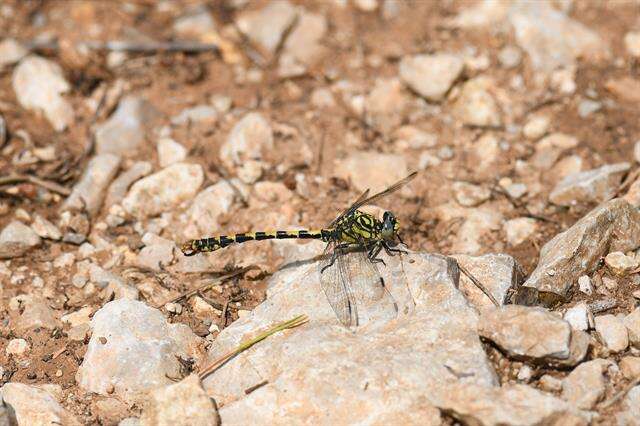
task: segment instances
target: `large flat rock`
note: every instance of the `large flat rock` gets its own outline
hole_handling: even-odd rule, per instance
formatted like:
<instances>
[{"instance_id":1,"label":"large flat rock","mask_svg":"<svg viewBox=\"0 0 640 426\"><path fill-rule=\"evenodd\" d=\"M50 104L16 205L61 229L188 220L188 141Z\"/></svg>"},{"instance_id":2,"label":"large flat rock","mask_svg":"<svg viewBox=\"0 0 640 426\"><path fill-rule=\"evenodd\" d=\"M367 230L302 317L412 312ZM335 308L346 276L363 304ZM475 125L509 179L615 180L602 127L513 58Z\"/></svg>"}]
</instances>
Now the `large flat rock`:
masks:
<instances>
[{"instance_id":1,"label":"large flat rock","mask_svg":"<svg viewBox=\"0 0 640 426\"><path fill-rule=\"evenodd\" d=\"M436 412L431 401L445 396L451 384L470 383L486 388L497 386L497 378L483 350L476 332L477 314L457 289L459 273L454 261L441 256L413 253L399 263L399 257L384 258L388 266L380 268L388 288L395 299L399 309L397 317L383 322L370 322L353 331L345 328L339 324L320 287L315 264L280 272L271 281L267 300L253 311L252 315L236 322L219 335L210 358L218 357L258 330L262 330L275 323L305 312L311 319L308 324L279 334L236 357L204 381L205 388L221 406L222 424L272 424L283 417L294 423L322 421L328 423L372 423L376 419L404 419L410 423L433 417ZM269 383L246 396L243 391L267 379Z\"/></svg>"}]
</instances>

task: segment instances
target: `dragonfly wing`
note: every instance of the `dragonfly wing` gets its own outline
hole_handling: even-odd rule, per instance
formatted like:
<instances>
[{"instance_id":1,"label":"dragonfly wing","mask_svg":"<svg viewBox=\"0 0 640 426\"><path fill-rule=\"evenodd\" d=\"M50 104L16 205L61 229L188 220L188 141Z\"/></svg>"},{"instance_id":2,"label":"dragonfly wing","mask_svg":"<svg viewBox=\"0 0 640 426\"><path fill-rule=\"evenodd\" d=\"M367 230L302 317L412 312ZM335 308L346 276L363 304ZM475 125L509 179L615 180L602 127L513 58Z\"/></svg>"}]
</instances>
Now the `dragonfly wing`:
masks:
<instances>
[{"instance_id":1,"label":"dragonfly wing","mask_svg":"<svg viewBox=\"0 0 640 426\"><path fill-rule=\"evenodd\" d=\"M346 272L350 293L358 315L358 324L368 323L374 321L388 321L396 317L398 313L398 306L394 298L386 287L383 279L380 274L376 265L369 258L366 250L360 249L343 255L341 262Z\"/></svg>"},{"instance_id":2,"label":"dragonfly wing","mask_svg":"<svg viewBox=\"0 0 640 426\"><path fill-rule=\"evenodd\" d=\"M375 264L370 261L365 250L357 245L351 246L347 249L339 248L336 243L327 247L326 255L320 263L321 274L320 278L323 289L340 322L348 327L361 325L376 320L383 320L387 321L396 317L398 310L397 303L386 287Z\"/></svg>"},{"instance_id":3,"label":"dragonfly wing","mask_svg":"<svg viewBox=\"0 0 640 426\"><path fill-rule=\"evenodd\" d=\"M340 259L343 255L335 242L332 242L327 245L322 259L319 263L320 279L321 286L329 303L333 309L340 322L348 328L354 323L354 316L357 318L352 298L349 291L346 272L342 260Z\"/></svg>"},{"instance_id":4,"label":"dragonfly wing","mask_svg":"<svg viewBox=\"0 0 640 426\"><path fill-rule=\"evenodd\" d=\"M338 222L340 218L349 214L356 210L360 207L369 204L371 204L380 199L387 196L401 188L412 180L417 176L417 172L414 172L382 191L372 196L368 197L369 189L363 192L359 198L348 208L344 211L331 223L329 227L333 226Z\"/></svg>"},{"instance_id":5,"label":"dragonfly wing","mask_svg":"<svg viewBox=\"0 0 640 426\"><path fill-rule=\"evenodd\" d=\"M330 228L334 227L337 222L348 213L356 209L358 207L354 208L354 207L367 198L369 194L370 190L366 189L350 206L339 214L327 227Z\"/></svg>"}]
</instances>

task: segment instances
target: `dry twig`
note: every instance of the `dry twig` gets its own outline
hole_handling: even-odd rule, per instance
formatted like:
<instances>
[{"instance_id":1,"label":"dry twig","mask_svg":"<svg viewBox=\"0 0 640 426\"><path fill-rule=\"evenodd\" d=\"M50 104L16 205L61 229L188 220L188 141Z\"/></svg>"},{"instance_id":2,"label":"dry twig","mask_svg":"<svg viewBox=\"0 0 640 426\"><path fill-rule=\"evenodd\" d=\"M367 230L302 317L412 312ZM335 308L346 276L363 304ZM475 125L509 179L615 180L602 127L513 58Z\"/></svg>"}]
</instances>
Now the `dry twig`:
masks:
<instances>
[{"instance_id":1,"label":"dry twig","mask_svg":"<svg viewBox=\"0 0 640 426\"><path fill-rule=\"evenodd\" d=\"M0 177L0 185L5 185L17 183L28 182L40 186L53 192L55 192L65 196L71 195L71 190L54 182L49 181L38 178L34 176L28 175L22 175L14 174L3 177Z\"/></svg>"},{"instance_id":2,"label":"dry twig","mask_svg":"<svg viewBox=\"0 0 640 426\"><path fill-rule=\"evenodd\" d=\"M256 269L256 266L248 266L235 271L225 275L223 275L192 290L183 293L173 298L156 305L158 309L162 307L168 303L174 303L178 301L183 299L188 298L201 292L216 284L218 284L229 279L242 274L252 269Z\"/></svg>"}]
</instances>

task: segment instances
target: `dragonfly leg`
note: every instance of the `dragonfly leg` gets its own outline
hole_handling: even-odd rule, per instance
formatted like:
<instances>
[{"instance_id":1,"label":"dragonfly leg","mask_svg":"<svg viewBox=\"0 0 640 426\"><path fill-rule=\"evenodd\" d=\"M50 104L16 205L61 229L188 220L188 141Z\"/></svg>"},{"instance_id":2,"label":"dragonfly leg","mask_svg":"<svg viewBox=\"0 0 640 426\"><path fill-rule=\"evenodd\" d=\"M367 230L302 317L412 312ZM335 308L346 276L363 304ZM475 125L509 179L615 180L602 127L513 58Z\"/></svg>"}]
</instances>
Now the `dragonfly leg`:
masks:
<instances>
[{"instance_id":1,"label":"dragonfly leg","mask_svg":"<svg viewBox=\"0 0 640 426\"><path fill-rule=\"evenodd\" d=\"M332 266L335 262L337 258L341 253L342 252L350 247L350 244L346 243L338 245L334 248L334 249L331 256L330 262L326 265L321 268L320 272L321 274L328 268Z\"/></svg>"},{"instance_id":2,"label":"dragonfly leg","mask_svg":"<svg viewBox=\"0 0 640 426\"><path fill-rule=\"evenodd\" d=\"M386 264L383 259L381 259L377 257L382 249L383 247L383 243L376 242L374 246L372 247L368 253L368 257L371 262L374 263L381 263L386 266Z\"/></svg>"},{"instance_id":3,"label":"dragonfly leg","mask_svg":"<svg viewBox=\"0 0 640 426\"><path fill-rule=\"evenodd\" d=\"M382 241L384 242L381 243L384 248L386 252L389 256L393 256L397 254L409 254L406 250L394 248L389 246L386 242Z\"/></svg>"}]
</instances>

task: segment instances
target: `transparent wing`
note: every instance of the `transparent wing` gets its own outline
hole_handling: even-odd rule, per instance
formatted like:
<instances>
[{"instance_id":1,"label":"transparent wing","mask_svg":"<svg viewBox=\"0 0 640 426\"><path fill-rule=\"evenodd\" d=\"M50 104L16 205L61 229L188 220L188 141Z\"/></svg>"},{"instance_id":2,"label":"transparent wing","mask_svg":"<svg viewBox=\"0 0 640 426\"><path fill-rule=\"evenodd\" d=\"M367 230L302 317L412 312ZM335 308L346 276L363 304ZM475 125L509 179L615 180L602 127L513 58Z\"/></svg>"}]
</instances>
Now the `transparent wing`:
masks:
<instances>
[{"instance_id":1,"label":"transparent wing","mask_svg":"<svg viewBox=\"0 0 640 426\"><path fill-rule=\"evenodd\" d=\"M396 317L398 310L395 300L385 286L377 268L367 257L367 252L360 247L354 246L345 249L333 244L328 246L325 258L320 263L321 274L320 278L322 287L340 322L348 327L356 326L376 320L389 320Z\"/></svg>"},{"instance_id":2,"label":"transparent wing","mask_svg":"<svg viewBox=\"0 0 640 426\"><path fill-rule=\"evenodd\" d=\"M405 185L417 176L417 172L414 172L409 175L403 179L397 182L386 189L372 196L367 198L368 192L369 194L369 189L363 192L359 198L348 208L339 215L328 227L331 227L342 217L354 211L360 207L364 205L371 204L380 199L396 191Z\"/></svg>"},{"instance_id":3,"label":"transparent wing","mask_svg":"<svg viewBox=\"0 0 640 426\"><path fill-rule=\"evenodd\" d=\"M367 198L370 192L370 189L366 189L349 207L344 210L326 227L331 228L337 223L337 221L351 211L355 210L354 206L358 205L361 202Z\"/></svg>"},{"instance_id":4,"label":"transparent wing","mask_svg":"<svg viewBox=\"0 0 640 426\"><path fill-rule=\"evenodd\" d=\"M341 267L342 260L338 259L343 255L335 242L330 242L327 246L319 265L320 278L321 286L329 302L340 322L344 325L348 327L352 324L352 307L355 308L352 303L352 297L349 293L347 278L343 267Z\"/></svg>"}]
</instances>

